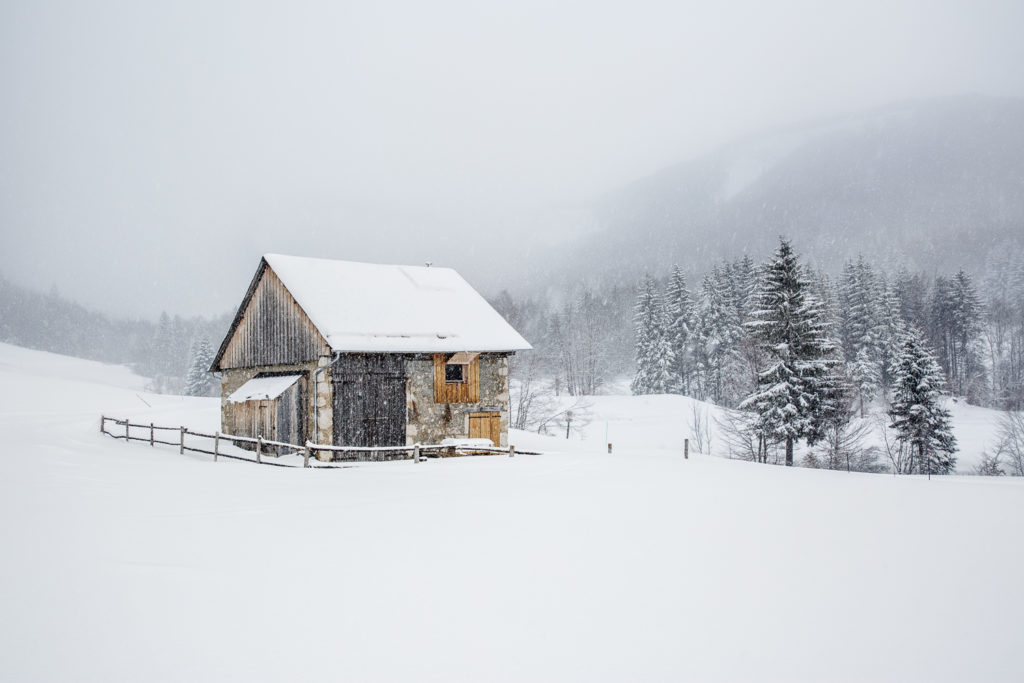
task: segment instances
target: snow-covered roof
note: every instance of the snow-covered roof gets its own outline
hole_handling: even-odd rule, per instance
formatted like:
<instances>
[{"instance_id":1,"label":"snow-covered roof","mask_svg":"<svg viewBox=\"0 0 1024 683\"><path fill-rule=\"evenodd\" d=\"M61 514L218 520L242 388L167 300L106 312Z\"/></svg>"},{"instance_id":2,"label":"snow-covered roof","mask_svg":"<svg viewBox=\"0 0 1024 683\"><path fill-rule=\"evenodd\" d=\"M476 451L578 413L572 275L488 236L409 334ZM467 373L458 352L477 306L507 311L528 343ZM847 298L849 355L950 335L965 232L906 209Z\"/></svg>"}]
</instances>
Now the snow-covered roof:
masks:
<instances>
[{"instance_id":1,"label":"snow-covered roof","mask_svg":"<svg viewBox=\"0 0 1024 683\"><path fill-rule=\"evenodd\" d=\"M533 348L457 272L448 268L370 264L326 259L267 254L264 258L333 350L343 352L425 353L514 351Z\"/></svg>"},{"instance_id":2,"label":"snow-covered roof","mask_svg":"<svg viewBox=\"0 0 1024 683\"><path fill-rule=\"evenodd\" d=\"M303 375L296 374L292 375L281 375L257 377L246 382L228 397L228 402L239 403L251 400L261 400L277 398L296 382Z\"/></svg>"}]
</instances>

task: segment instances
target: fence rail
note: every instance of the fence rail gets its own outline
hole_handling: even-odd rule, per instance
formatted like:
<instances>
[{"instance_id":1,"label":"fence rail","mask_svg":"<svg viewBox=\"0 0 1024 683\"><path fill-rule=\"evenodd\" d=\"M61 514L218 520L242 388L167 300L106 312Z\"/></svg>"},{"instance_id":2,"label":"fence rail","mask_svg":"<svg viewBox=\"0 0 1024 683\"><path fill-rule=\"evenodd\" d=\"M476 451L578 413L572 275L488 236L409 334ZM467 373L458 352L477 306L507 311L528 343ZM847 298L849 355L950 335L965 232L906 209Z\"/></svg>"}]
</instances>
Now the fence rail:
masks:
<instances>
[{"instance_id":1,"label":"fence rail","mask_svg":"<svg viewBox=\"0 0 1024 683\"><path fill-rule=\"evenodd\" d=\"M302 455L304 468L337 468L345 466L322 464L316 456L317 452L331 452L330 461L354 461L411 459L418 462L427 457L445 457L459 455L486 454L529 455L540 455L539 452L517 450L513 445L507 448L451 445L423 445L375 447L338 446L308 442L302 445L265 439L261 436L251 437L218 432L212 434L189 430L186 426L174 427L162 426L151 423L131 423L129 419L122 419L101 415L100 432L114 438L148 443L152 446L158 444L178 447L181 455L187 451L212 455L214 459L225 458L280 467L299 467L273 460L285 454ZM224 452L221 447L222 440L232 444L240 443L255 444L255 459ZM186 436L213 440L213 450L209 450L186 443ZM178 441L170 441L157 438L157 431L178 432ZM124 428L124 433L116 433L107 428L109 423ZM148 431L148 436L138 436L139 429ZM278 453L269 452L267 448L278 448ZM386 457L387 454L403 455L403 457ZM317 463L311 466L311 458L316 458ZM137 430L133 436L132 429Z\"/></svg>"}]
</instances>

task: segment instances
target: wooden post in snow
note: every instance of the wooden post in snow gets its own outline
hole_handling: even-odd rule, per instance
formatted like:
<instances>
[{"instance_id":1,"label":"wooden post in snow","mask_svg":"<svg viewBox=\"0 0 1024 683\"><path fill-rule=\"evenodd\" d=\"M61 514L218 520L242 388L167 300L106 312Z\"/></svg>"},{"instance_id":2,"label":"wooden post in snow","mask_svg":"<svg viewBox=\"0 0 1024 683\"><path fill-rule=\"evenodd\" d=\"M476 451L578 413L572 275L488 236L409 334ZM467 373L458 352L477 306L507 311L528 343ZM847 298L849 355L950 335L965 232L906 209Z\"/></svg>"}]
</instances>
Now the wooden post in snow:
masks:
<instances>
[{"instance_id":1,"label":"wooden post in snow","mask_svg":"<svg viewBox=\"0 0 1024 683\"><path fill-rule=\"evenodd\" d=\"M262 463L262 454L263 440L261 434L257 439L257 444L256 459L257 463Z\"/></svg>"},{"instance_id":2,"label":"wooden post in snow","mask_svg":"<svg viewBox=\"0 0 1024 683\"><path fill-rule=\"evenodd\" d=\"M127 444L130 440L129 430L130 428L130 418L125 418L125 443Z\"/></svg>"},{"instance_id":3,"label":"wooden post in snow","mask_svg":"<svg viewBox=\"0 0 1024 683\"><path fill-rule=\"evenodd\" d=\"M418 444L414 444L413 451L413 458L415 463L419 463L421 461L420 450L420 445Z\"/></svg>"},{"instance_id":4,"label":"wooden post in snow","mask_svg":"<svg viewBox=\"0 0 1024 683\"><path fill-rule=\"evenodd\" d=\"M687 438L685 439L684 440L684 459L688 459L689 447L689 439Z\"/></svg>"},{"instance_id":5,"label":"wooden post in snow","mask_svg":"<svg viewBox=\"0 0 1024 683\"><path fill-rule=\"evenodd\" d=\"M309 468L309 463L311 452L310 445L310 441L306 440L304 450L304 463L303 468Z\"/></svg>"},{"instance_id":6,"label":"wooden post in snow","mask_svg":"<svg viewBox=\"0 0 1024 683\"><path fill-rule=\"evenodd\" d=\"M106 417L102 415L101 416L100 425L100 429L101 433L105 433L105 425Z\"/></svg>"},{"instance_id":7,"label":"wooden post in snow","mask_svg":"<svg viewBox=\"0 0 1024 683\"><path fill-rule=\"evenodd\" d=\"M220 434L217 430L214 437L214 461L217 462L219 455L219 444Z\"/></svg>"},{"instance_id":8,"label":"wooden post in snow","mask_svg":"<svg viewBox=\"0 0 1024 683\"><path fill-rule=\"evenodd\" d=\"M154 424L152 421L150 424L150 443L151 447L154 447Z\"/></svg>"},{"instance_id":9,"label":"wooden post in snow","mask_svg":"<svg viewBox=\"0 0 1024 683\"><path fill-rule=\"evenodd\" d=\"M515 447L512 443L509 446L509 457L511 458L515 456Z\"/></svg>"},{"instance_id":10,"label":"wooden post in snow","mask_svg":"<svg viewBox=\"0 0 1024 683\"><path fill-rule=\"evenodd\" d=\"M610 441L607 445L607 450L608 454L612 454L613 449L612 444Z\"/></svg>"},{"instance_id":11,"label":"wooden post in snow","mask_svg":"<svg viewBox=\"0 0 1024 683\"><path fill-rule=\"evenodd\" d=\"M181 425L180 430L180 439L179 454L184 454L184 447L186 427Z\"/></svg>"}]
</instances>

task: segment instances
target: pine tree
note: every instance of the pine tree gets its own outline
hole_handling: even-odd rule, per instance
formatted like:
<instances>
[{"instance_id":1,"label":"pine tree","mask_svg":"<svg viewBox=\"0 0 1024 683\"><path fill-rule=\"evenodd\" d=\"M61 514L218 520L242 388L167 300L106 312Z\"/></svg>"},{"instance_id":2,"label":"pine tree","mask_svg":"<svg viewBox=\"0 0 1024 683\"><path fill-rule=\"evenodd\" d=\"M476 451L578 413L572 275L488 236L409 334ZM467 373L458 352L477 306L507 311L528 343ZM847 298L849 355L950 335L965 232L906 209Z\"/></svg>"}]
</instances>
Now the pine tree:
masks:
<instances>
[{"instance_id":1,"label":"pine tree","mask_svg":"<svg viewBox=\"0 0 1024 683\"><path fill-rule=\"evenodd\" d=\"M856 398L861 418L865 417L865 405L872 401L879 388L880 378L877 364L870 358L867 347L862 347L853 361L848 364L848 372L852 391Z\"/></svg>"},{"instance_id":2,"label":"pine tree","mask_svg":"<svg viewBox=\"0 0 1024 683\"><path fill-rule=\"evenodd\" d=\"M673 354L669 342L664 304L658 293L654 280L647 276L638 297L635 312L636 352L637 371L630 388L633 394L645 394L668 393L672 383Z\"/></svg>"},{"instance_id":3,"label":"pine tree","mask_svg":"<svg viewBox=\"0 0 1024 683\"><path fill-rule=\"evenodd\" d=\"M911 330L904 337L902 347L893 369L894 391L889 413L892 428L896 430L900 443L911 448L911 471L944 474L952 471L955 465L956 442L951 429L951 414L940 405L940 391L943 381L942 370L917 331Z\"/></svg>"},{"instance_id":4,"label":"pine tree","mask_svg":"<svg viewBox=\"0 0 1024 683\"><path fill-rule=\"evenodd\" d=\"M861 255L856 263L846 262L839 293L841 338L846 355L847 361L853 361L859 356L862 349L866 349L869 358L876 359L878 355L879 328L878 311L876 305L878 297L878 282L873 270Z\"/></svg>"},{"instance_id":5,"label":"pine tree","mask_svg":"<svg viewBox=\"0 0 1024 683\"><path fill-rule=\"evenodd\" d=\"M741 408L753 409L758 415L758 433L786 442L786 466L793 465L793 448L796 441L805 437L811 444L821 436L824 416L829 411L836 384L834 374L836 345L829 337L820 302L809 291L810 285L790 244L782 239L773 259L766 267L755 301L748 327L760 344L768 359L768 365L760 372L757 390L741 404Z\"/></svg>"},{"instance_id":6,"label":"pine tree","mask_svg":"<svg viewBox=\"0 0 1024 683\"><path fill-rule=\"evenodd\" d=\"M956 349L957 360L953 377L957 394L974 399L976 385L984 382L984 370L978 346L978 340L981 332L982 306L971 277L961 269L954 277L952 283L953 294L956 302L953 311L953 318L955 331L953 342Z\"/></svg>"},{"instance_id":7,"label":"pine tree","mask_svg":"<svg viewBox=\"0 0 1024 683\"><path fill-rule=\"evenodd\" d=\"M904 335L906 326L900 314L900 304L895 288L882 281L879 285L875 307L878 312L878 338L876 348L877 373L879 380L879 389L887 391L892 383L890 372L895 356L899 353L900 341Z\"/></svg>"},{"instance_id":8,"label":"pine tree","mask_svg":"<svg viewBox=\"0 0 1024 683\"><path fill-rule=\"evenodd\" d=\"M667 338L673 355L672 376L670 385L671 393L690 394L691 356L689 347L691 339L693 309L694 305L687 287L685 276L678 266L674 266L667 285L664 299L665 311L667 318Z\"/></svg>"},{"instance_id":9,"label":"pine tree","mask_svg":"<svg viewBox=\"0 0 1024 683\"><path fill-rule=\"evenodd\" d=\"M209 370L213 360L213 354L208 340L205 336L201 336L192 344L190 368L186 380L186 395L193 396L205 396L209 395L212 382L212 377Z\"/></svg>"}]
</instances>

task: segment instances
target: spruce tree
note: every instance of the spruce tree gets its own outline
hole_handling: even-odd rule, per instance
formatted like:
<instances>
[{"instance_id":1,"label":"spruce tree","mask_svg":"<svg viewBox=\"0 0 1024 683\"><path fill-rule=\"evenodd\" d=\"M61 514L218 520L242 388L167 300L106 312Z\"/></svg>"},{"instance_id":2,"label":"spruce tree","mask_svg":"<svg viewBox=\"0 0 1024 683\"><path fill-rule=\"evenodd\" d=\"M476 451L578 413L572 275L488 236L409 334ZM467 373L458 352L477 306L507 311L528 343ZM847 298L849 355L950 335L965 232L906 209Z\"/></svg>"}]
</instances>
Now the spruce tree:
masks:
<instances>
[{"instance_id":1,"label":"spruce tree","mask_svg":"<svg viewBox=\"0 0 1024 683\"><path fill-rule=\"evenodd\" d=\"M854 361L860 354L862 349L866 349L869 357L874 359L878 357L879 328L878 311L876 305L878 297L878 282L873 270L861 255L856 263L848 262L844 267L843 277L839 290L841 326L841 337L847 361Z\"/></svg>"},{"instance_id":2,"label":"spruce tree","mask_svg":"<svg viewBox=\"0 0 1024 683\"><path fill-rule=\"evenodd\" d=\"M890 371L893 365L894 359L899 352L900 342L905 332L905 324L900 312L900 304L895 288L882 281L879 286L875 306L878 313L879 326L876 350L877 354L877 371L879 379L879 389L888 390L892 383Z\"/></svg>"},{"instance_id":3,"label":"spruce tree","mask_svg":"<svg viewBox=\"0 0 1024 683\"><path fill-rule=\"evenodd\" d=\"M851 390L855 395L861 419L865 417L865 406L873 399L879 388L880 378L877 364L870 358L867 347L862 347L854 360L847 365Z\"/></svg>"},{"instance_id":4,"label":"spruce tree","mask_svg":"<svg viewBox=\"0 0 1024 683\"><path fill-rule=\"evenodd\" d=\"M792 466L794 442L804 437L811 444L821 436L824 417L830 409L836 383L834 375L836 345L830 338L820 302L810 291L810 284L789 242L782 238L773 259L766 267L747 326L762 348L769 363L760 372L756 391L741 403L741 408L751 409L758 414L758 433L786 442L786 466Z\"/></svg>"},{"instance_id":5,"label":"spruce tree","mask_svg":"<svg viewBox=\"0 0 1024 683\"><path fill-rule=\"evenodd\" d=\"M670 391L674 393L689 395L690 391L691 359L689 348L693 321L693 302L687 287L685 276L678 266L674 266L667 285L664 300L667 327L666 334L673 356L672 373Z\"/></svg>"},{"instance_id":6,"label":"spruce tree","mask_svg":"<svg viewBox=\"0 0 1024 683\"><path fill-rule=\"evenodd\" d=\"M944 474L953 471L955 464L956 441L951 430L951 414L940 405L940 390L943 383L943 374L932 352L928 348L918 332L911 330L904 337L902 347L893 369L894 383L892 400L889 410L892 428L896 430L900 442L911 449L911 472Z\"/></svg>"},{"instance_id":7,"label":"spruce tree","mask_svg":"<svg viewBox=\"0 0 1024 683\"><path fill-rule=\"evenodd\" d=\"M645 394L668 393L672 383L673 354L669 343L664 305L653 279L647 276L639 293L635 311L636 356L637 370L630 388L633 394Z\"/></svg>"},{"instance_id":8,"label":"spruce tree","mask_svg":"<svg viewBox=\"0 0 1024 683\"><path fill-rule=\"evenodd\" d=\"M193 396L205 396L209 395L212 382L212 377L209 370L213 360L213 354L208 340L205 336L201 336L192 344L190 368L186 380L186 395Z\"/></svg>"}]
</instances>

